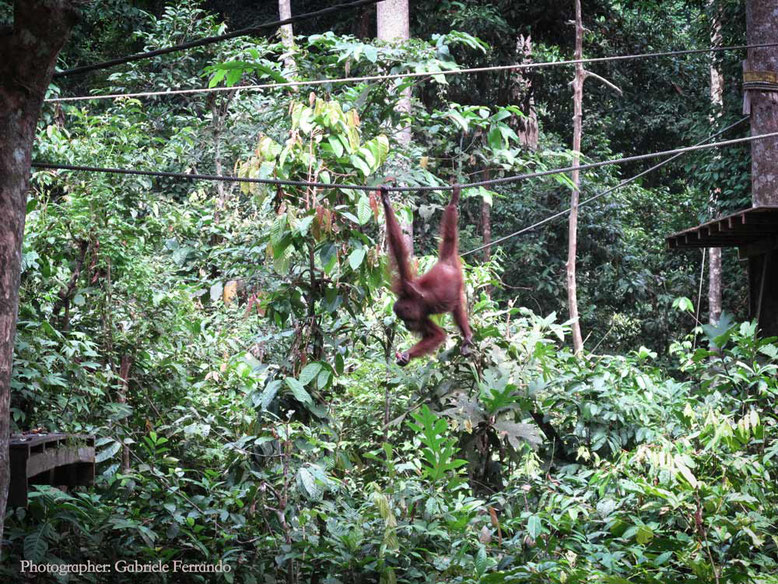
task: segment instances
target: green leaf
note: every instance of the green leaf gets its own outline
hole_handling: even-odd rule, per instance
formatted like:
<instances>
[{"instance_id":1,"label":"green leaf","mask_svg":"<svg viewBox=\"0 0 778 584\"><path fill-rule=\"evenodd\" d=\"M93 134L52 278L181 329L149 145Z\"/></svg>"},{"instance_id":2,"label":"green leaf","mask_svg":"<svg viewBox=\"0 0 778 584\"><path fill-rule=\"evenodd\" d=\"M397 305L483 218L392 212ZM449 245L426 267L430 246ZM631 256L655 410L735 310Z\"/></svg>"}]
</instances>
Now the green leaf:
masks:
<instances>
[{"instance_id":1,"label":"green leaf","mask_svg":"<svg viewBox=\"0 0 778 584\"><path fill-rule=\"evenodd\" d=\"M372 216L372 210L370 206L368 196L362 195L359 200L357 204L357 215L358 221L360 225L364 225L369 222Z\"/></svg>"},{"instance_id":2,"label":"green leaf","mask_svg":"<svg viewBox=\"0 0 778 584\"><path fill-rule=\"evenodd\" d=\"M459 125L464 132L467 133L469 129L469 122L463 117L461 113L454 109L450 109L446 115Z\"/></svg>"},{"instance_id":3,"label":"green leaf","mask_svg":"<svg viewBox=\"0 0 778 584\"><path fill-rule=\"evenodd\" d=\"M680 474L682 475L693 489L697 488L699 484L696 478L692 472L685 463L680 455L676 455L674 458L675 465Z\"/></svg>"},{"instance_id":4,"label":"green leaf","mask_svg":"<svg viewBox=\"0 0 778 584\"><path fill-rule=\"evenodd\" d=\"M638 529L636 535L636 539L639 544L644 545L650 542L653 538L653 532L651 528L645 525L641 525Z\"/></svg>"},{"instance_id":5,"label":"green leaf","mask_svg":"<svg viewBox=\"0 0 778 584\"><path fill-rule=\"evenodd\" d=\"M309 393L305 389L302 383L294 378L288 377L284 380L287 385L296 399L303 404L307 406L313 406L313 401Z\"/></svg>"},{"instance_id":6,"label":"green leaf","mask_svg":"<svg viewBox=\"0 0 778 584\"><path fill-rule=\"evenodd\" d=\"M350 160L353 166L359 170L363 175L365 177L370 176L371 172L370 166L357 154L350 155Z\"/></svg>"},{"instance_id":7,"label":"green leaf","mask_svg":"<svg viewBox=\"0 0 778 584\"><path fill-rule=\"evenodd\" d=\"M95 458L95 462L99 463L107 460L113 457L121 448L121 444L118 442L114 442L108 447L102 450L96 454Z\"/></svg>"},{"instance_id":8,"label":"green leaf","mask_svg":"<svg viewBox=\"0 0 778 584\"><path fill-rule=\"evenodd\" d=\"M329 382L331 376L331 372L327 369L323 369L319 374L317 378L317 387L324 390Z\"/></svg>"},{"instance_id":9,"label":"green leaf","mask_svg":"<svg viewBox=\"0 0 778 584\"><path fill-rule=\"evenodd\" d=\"M263 410L267 410L272 402L281 386L282 381L277 379L269 382L267 385L259 395L258 399L254 404L255 406L259 405Z\"/></svg>"},{"instance_id":10,"label":"green leaf","mask_svg":"<svg viewBox=\"0 0 778 584\"><path fill-rule=\"evenodd\" d=\"M484 546L480 546L476 556L475 563L475 569L478 576L483 575L488 567L488 559L485 548Z\"/></svg>"},{"instance_id":11,"label":"green leaf","mask_svg":"<svg viewBox=\"0 0 778 584\"><path fill-rule=\"evenodd\" d=\"M343 156L344 148L342 143L340 139L336 136L330 135L328 138L328 142L332 149L335 156L339 158Z\"/></svg>"},{"instance_id":12,"label":"green leaf","mask_svg":"<svg viewBox=\"0 0 778 584\"><path fill-rule=\"evenodd\" d=\"M528 533L533 539L537 539L542 532L542 522L540 518L536 515L531 515L528 520L527 525L527 529Z\"/></svg>"},{"instance_id":13,"label":"green leaf","mask_svg":"<svg viewBox=\"0 0 778 584\"><path fill-rule=\"evenodd\" d=\"M357 270L362 263L366 255L366 249L363 247L353 250L349 256L348 260L352 270Z\"/></svg>"},{"instance_id":14,"label":"green leaf","mask_svg":"<svg viewBox=\"0 0 778 584\"><path fill-rule=\"evenodd\" d=\"M298 472L298 484L301 488L301 490L306 497L311 500L316 501L320 500L323 494L323 489L320 484L318 484L313 474L306 467L302 467Z\"/></svg>"},{"instance_id":15,"label":"green leaf","mask_svg":"<svg viewBox=\"0 0 778 584\"><path fill-rule=\"evenodd\" d=\"M730 337L736 325L731 315L726 312L722 312L719 321L716 325L703 325L703 330L713 347L720 348L726 344Z\"/></svg>"},{"instance_id":16,"label":"green leaf","mask_svg":"<svg viewBox=\"0 0 778 584\"><path fill-rule=\"evenodd\" d=\"M48 550L48 544L45 538L46 533L50 524L46 522L31 534L24 538L24 558L35 563L40 563L44 558Z\"/></svg>"},{"instance_id":17,"label":"green leaf","mask_svg":"<svg viewBox=\"0 0 778 584\"><path fill-rule=\"evenodd\" d=\"M694 313L694 307L692 302L689 298L683 297L679 297L674 300L672 304L673 308L680 310L684 312Z\"/></svg>"},{"instance_id":18,"label":"green leaf","mask_svg":"<svg viewBox=\"0 0 778 584\"><path fill-rule=\"evenodd\" d=\"M321 363L315 362L313 363L309 363L302 371L299 376L299 380L303 385L307 385L315 378L316 378L322 368Z\"/></svg>"}]
</instances>

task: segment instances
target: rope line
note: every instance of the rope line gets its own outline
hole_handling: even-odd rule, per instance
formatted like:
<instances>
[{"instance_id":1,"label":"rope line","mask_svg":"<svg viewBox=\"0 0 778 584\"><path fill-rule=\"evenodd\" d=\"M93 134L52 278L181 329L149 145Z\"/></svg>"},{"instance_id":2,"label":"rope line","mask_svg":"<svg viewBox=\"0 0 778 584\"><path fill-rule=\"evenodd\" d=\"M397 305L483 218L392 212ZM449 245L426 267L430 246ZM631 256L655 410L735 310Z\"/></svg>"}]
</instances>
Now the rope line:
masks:
<instances>
[{"instance_id":1,"label":"rope line","mask_svg":"<svg viewBox=\"0 0 778 584\"><path fill-rule=\"evenodd\" d=\"M487 244L484 244L460 254L463 257L480 251L487 248L531 231L556 219L565 216L572 210L568 207L537 222L505 236L499 238ZM579 203L579 208L607 195L666 165L682 156L686 152L679 152L664 160L602 192L592 196ZM708 137L694 144L694 146L698 146L707 143L721 135L738 126L749 119L748 115Z\"/></svg>"},{"instance_id":2,"label":"rope line","mask_svg":"<svg viewBox=\"0 0 778 584\"><path fill-rule=\"evenodd\" d=\"M704 143L675 149L583 164L576 167L572 166L455 185L387 187L391 192L413 192L450 191L457 186L461 188L471 188L511 183L536 178L567 173L577 169L583 171L613 165L617 165L690 152L746 143L769 138L778 138L778 132L762 134L722 141L711 144ZM198 174L102 167L53 163L35 161L30 165L38 169L79 171L86 172L171 178L194 181L198 180L261 184L281 186L290 186L367 191L377 190L378 186L347 184L241 177L226 175Z\"/></svg>"},{"instance_id":3,"label":"rope line","mask_svg":"<svg viewBox=\"0 0 778 584\"><path fill-rule=\"evenodd\" d=\"M636 59L695 54L769 47L776 47L778 43L764 43L749 45L738 45L711 48L627 55L571 60L490 66L428 72L413 72L378 75L354 76L341 78L245 85L241 86L181 89L162 91L151 91L97 95L86 95L45 99L46 103L57 103L105 100L123 98L142 98L214 93L241 90L254 91L270 89L350 83L356 83L426 77L514 70L522 70L572 65L583 63L597 63Z\"/></svg>"},{"instance_id":4,"label":"rope line","mask_svg":"<svg viewBox=\"0 0 778 584\"><path fill-rule=\"evenodd\" d=\"M298 15L282 20L268 22L237 30L226 34L201 38L196 40L168 47L135 54L124 57L74 68L54 73L54 78L60 78L108 68L132 62L208 45L244 36L248 36L262 30L279 27L349 9L376 4L383 0L359 0L352 2L338 4L327 8Z\"/></svg>"}]
</instances>

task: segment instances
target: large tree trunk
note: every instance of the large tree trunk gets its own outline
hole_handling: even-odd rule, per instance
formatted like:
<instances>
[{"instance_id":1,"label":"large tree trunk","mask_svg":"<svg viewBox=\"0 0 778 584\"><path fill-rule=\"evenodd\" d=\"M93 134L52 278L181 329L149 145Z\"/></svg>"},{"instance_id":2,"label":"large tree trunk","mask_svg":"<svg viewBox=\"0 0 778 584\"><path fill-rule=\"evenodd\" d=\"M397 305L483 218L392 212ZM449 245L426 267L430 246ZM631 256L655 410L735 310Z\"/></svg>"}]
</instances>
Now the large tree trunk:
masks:
<instances>
[{"instance_id":1,"label":"large tree trunk","mask_svg":"<svg viewBox=\"0 0 778 584\"><path fill-rule=\"evenodd\" d=\"M710 324L717 324L720 318L722 310L722 248L709 248L708 296L709 320ZM710 71L710 91L712 106L711 125L714 129L723 112L723 79L719 54L714 53L711 60ZM721 46L722 42L721 23L721 7L716 0L709 0L709 6L711 13L711 46L716 47ZM714 186L710 191L709 204L712 217L718 216L718 196L720 189ZM716 154L717 159L721 154Z\"/></svg>"},{"instance_id":2,"label":"large tree trunk","mask_svg":"<svg viewBox=\"0 0 778 584\"><path fill-rule=\"evenodd\" d=\"M752 163L752 197L754 206L765 205L778 205L778 155L778 137L754 141L751 143ZM746 4L747 40L749 45L778 42L778 0L748 0ZM752 135L767 133L778 132L778 92L749 90L748 94L750 109ZM771 73L778 71L778 48L774 47L748 49L748 71Z\"/></svg>"},{"instance_id":3,"label":"large tree trunk","mask_svg":"<svg viewBox=\"0 0 778 584\"><path fill-rule=\"evenodd\" d=\"M410 29L409 0L385 0L376 4L377 16L377 36L379 40L395 42L401 44L410 39ZM397 110L407 117L411 111L411 88L405 88L402 93L397 105ZM401 227L407 248L412 256L413 253L413 222L401 222ZM395 138L402 145L408 145L411 140L411 126L406 124L399 128Z\"/></svg>"},{"instance_id":4,"label":"large tree trunk","mask_svg":"<svg viewBox=\"0 0 778 584\"><path fill-rule=\"evenodd\" d=\"M582 62L575 65L575 77L573 83L574 92L573 143L573 164L572 179L574 186L571 197L571 208L569 218L568 258L566 268L568 304L569 316L572 321L572 333L574 350L577 355L583 351L583 341L579 319L577 299L576 270L578 210L580 190L580 172L577 167L580 163L580 155L582 136L582 115L583 85L585 78L585 74ZM584 30L582 25L581 6L580 0L575 0L576 18L575 22L576 34L574 59L581 60Z\"/></svg>"},{"instance_id":5,"label":"large tree trunk","mask_svg":"<svg viewBox=\"0 0 778 584\"><path fill-rule=\"evenodd\" d=\"M778 335L778 271L775 267L778 251L774 251L749 258L749 270L752 316L756 317L763 333L768 336ZM778 206L778 137L752 141L752 200L754 206ZM749 0L746 4L747 41L749 45L778 42L778 0ZM747 89L747 96L752 135L778 132L778 92ZM746 70L768 81L778 70L778 47L749 48Z\"/></svg>"},{"instance_id":6,"label":"large tree trunk","mask_svg":"<svg viewBox=\"0 0 778 584\"><path fill-rule=\"evenodd\" d=\"M528 73L518 68L511 75L512 79L511 90L511 102L519 107L526 117L513 116L512 123L522 145L532 150L537 149L539 137L539 129L537 113L534 107L534 98L531 80ZM518 35L516 45L516 61L520 63L532 63L532 44L530 36Z\"/></svg>"},{"instance_id":7,"label":"large tree trunk","mask_svg":"<svg viewBox=\"0 0 778 584\"><path fill-rule=\"evenodd\" d=\"M57 56L77 19L74 0L17 0L14 4L14 22L12 27L0 30L0 159L0 514L0 542L2 538L9 480L9 459L8 444L10 428L9 410L14 341L18 309L22 242L24 228L32 146L42 103L53 73Z\"/></svg>"}]
</instances>

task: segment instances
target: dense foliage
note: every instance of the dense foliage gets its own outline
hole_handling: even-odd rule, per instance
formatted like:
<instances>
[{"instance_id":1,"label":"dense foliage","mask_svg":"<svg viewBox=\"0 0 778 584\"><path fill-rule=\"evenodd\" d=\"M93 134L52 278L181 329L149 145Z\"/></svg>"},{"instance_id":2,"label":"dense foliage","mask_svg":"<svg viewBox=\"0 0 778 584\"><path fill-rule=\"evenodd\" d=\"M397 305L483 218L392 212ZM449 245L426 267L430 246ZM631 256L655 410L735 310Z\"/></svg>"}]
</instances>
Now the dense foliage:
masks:
<instances>
[{"instance_id":1,"label":"dense foliage","mask_svg":"<svg viewBox=\"0 0 778 584\"><path fill-rule=\"evenodd\" d=\"M692 300L699 285L699 255L666 253L662 236L707 217L710 190L718 186L720 209L735 208L747 197L744 150L728 150L717 156L700 154L599 200L582 211L578 301L590 352L574 357L563 320L566 235L561 221L501 244L489 261L467 256L466 277L477 355L463 359L454 334L440 353L400 370L390 356L411 341L391 311L380 207L374 195L352 189L223 184L49 171L35 173L28 211L12 404L14 426L97 435L98 478L93 488L69 492L37 486L28 508L10 508L0 574L15 581L20 559L57 564L102 561L221 563L232 568L221 575L144 575L146 581L311 582L633 582L778 582L778 468L778 346L743 319L742 282L734 257L727 257L728 311L718 326L702 326ZM570 53L569 12L550 2L425 2L414 15L417 38L401 47L358 37L343 28L298 37L291 53L275 39L244 39L133 64L52 88L52 94L223 86L223 93L46 105L36 158L78 164L376 185L390 175L406 185L433 185L563 166L569 161L569 70L559 68L530 78L541 132L537 148L528 147L522 133L528 114L527 79L497 73L492 81L434 73L462 66L516 61L516 35L532 33L534 60L558 59ZM689 144L711 133L705 57L598 69L625 91L619 98L593 82L587 86L585 155L598 159ZM226 27L198 1L109 3L90 10L62 66L217 33ZM699 2L599 2L592 5L586 47L595 55L707 44L709 20ZM460 226L463 251L481 244L482 209L490 207L493 235L507 234L567 206L569 179L553 178L465 192ZM235 91L237 84L405 71L430 72L429 79L405 82L416 92L410 117L396 107L404 83L329 84L292 90ZM420 270L433 263L437 225L446 192L394 198L402 219L413 227ZM599 193L636 168L587 173L583 195ZM738 3L725 3L727 39L739 39ZM397 141L397 131L411 119L411 143ZM59 576L59 581L101 581L97 575Z\"/></svg>"}]
</instances>

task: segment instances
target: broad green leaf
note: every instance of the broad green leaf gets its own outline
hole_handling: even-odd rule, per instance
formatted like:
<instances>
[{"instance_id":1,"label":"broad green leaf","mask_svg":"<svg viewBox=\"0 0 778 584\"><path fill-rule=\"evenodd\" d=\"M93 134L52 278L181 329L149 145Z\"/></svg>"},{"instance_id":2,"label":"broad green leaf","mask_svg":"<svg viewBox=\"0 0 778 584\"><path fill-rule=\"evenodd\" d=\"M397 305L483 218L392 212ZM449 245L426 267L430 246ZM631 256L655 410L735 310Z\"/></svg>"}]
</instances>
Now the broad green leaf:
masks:
<instances>
[{"instance_id":1,"label":"broad green leaf","mask_svg":"<svg viewBox=\"0 0 778 584\"><path fill-rule=\"evenodd\" d=\"M357 206L357 217L360 225L364 225L369 222L372 216L372 210L370 206L368 197L366 195L362 195L359 200Z\"/></svg>"},{"instance_id":2,"label":"broad green leaf","mask_svg":"<svg viewBox=\"0 0 778 584\"><path fill-rule=\"evenodd\" d=\"M317 377L322 368L321 363L316 362L307 364L300 374L299 379L300 383L304 385L308 385L313 379Z\"/></svg>"},{"instance_id":3,"label":"broad green leaf","mask_svg":"<svg viewBox=\"0 0 778 584\"><path fill-rule=\"evenodd\" d=\"M342 142L339 137L334 136L330 135L328 138L328 142L332 149L335 156L339 158L343 156L344 152L344 148Z\"/></svg>"},{"instance_id":4,"label":"broad green leaf","mask_svg":"<svg viewBox=\"0 0 778 584\"><path fill-rule=\"evenodd\" d=\"M352 252L349 256L348 260L352 270L357 270L362 263L366 255L366 248L362 247L354 250Z\"/></svg>"},{"instance_id":5,"label":"broad green leaf","mask_svg":"<svg viewBox=\"0 0 778 584\"><path fill-rule=\"evenodd\" d=\"M531 515L528 520L527 525L527 529L528 533L533 539L537 539L542 532L542 522L540 518L536 515Z\"/></svg>"},{"instance_id":6,"label":"broad green leaf","mask_svg":"<svg viewBox=\"0 0 778 584\"><path fill-rule=\"evenodd\" d=\"M302 383L294 378L288 377L284 380L287 385L296 399L307 406L313 406L313 401L309 393L305 389Z\"/></svg>"}]
</instances>

